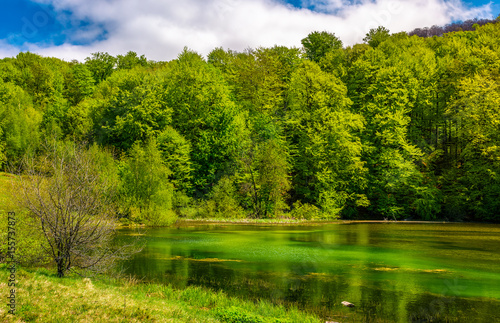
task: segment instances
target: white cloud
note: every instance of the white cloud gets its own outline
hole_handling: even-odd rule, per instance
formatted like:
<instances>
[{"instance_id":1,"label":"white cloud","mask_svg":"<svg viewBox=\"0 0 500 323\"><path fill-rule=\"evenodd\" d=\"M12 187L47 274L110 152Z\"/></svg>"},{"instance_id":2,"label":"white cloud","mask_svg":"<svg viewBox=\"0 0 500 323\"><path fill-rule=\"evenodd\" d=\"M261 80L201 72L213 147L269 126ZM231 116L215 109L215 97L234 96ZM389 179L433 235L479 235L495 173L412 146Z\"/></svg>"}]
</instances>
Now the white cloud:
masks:
<instances>
[{"instance_id":1,"label":"white cloud","mask_svg":"<svg viewBox=\"0 0 500 323\"><path fill-rule=\"evenodd\" d=\"M0 40L0 58L7 57L11 57L17 55L17 54L19 51L18 49L13 46L9 44L5 41L4 40Z\"/></svg>"},{"instance_id":2,"label":"white cloud","mask_svg":"<svg viewBox=\"0 0 500 323\"><path fill-rule=\"evenodd\" d=\"M354 0L306 0L302 2L320 12L294 8L277 0L114 0L38 0L39 2L50 3L61 13L60 19L67 21L89 21L89 26L70 29L68 39L73 42L78 42L86 44L78 46L69 44L44 48L33 45L29 46L30 50L48 56L55 56L68 60L75 59L82 60L93 52L108 52L114 55L123 54L131 50L155 60L169 60L175 58L186 46L206 56L213 48L221 46L239 51L249 47L281 45L301 47L300 40L314 30L334 32L347 46L361 41L369 29L382 25L388 28L392 32L409 31L415 28L449 23L454 20L487 17L492 17L490 6L469 10L458 0L399 0ZM0 56L11 56L12 48L0 43ZM71 17L64 16L63 12L71 12Z\"/></svg>"}]
</instances>

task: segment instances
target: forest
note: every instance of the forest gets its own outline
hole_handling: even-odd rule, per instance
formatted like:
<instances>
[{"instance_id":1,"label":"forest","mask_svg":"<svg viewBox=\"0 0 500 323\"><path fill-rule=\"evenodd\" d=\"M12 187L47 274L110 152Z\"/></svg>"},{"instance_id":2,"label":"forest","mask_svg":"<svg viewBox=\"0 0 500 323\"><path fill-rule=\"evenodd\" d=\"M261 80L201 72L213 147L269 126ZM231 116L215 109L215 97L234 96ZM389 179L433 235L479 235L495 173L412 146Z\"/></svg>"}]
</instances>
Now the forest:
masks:
<instances>
[{"instance_id":1,"label":"forest","mask_svg":"<svg viewBox=\"0 0 500 323\"><path fill-rule=\"evenodd\" d=\"M205 57L186 48L172 61L152 61L133 52L115 56L101 52L94 53L83 62L69 62L28 52L0 60L0 167L7 172L22 171L26 156L49 156L55 147L60 150L81 150L90 155L103 177L117 185L113 201L122 223L143 223L160 226L170 224L178 218L233 218L361 219L475 221L499 222L500 204L500 24L498 20L475 26L471 30L447 32L439 36L425 37L404 32L392 34L384 27L370 30L361 44L346 46L331 32L312 32L302 40L302 48L275 47L250 49L240 52L216 47Z\"/></svg>"}]
</instances>

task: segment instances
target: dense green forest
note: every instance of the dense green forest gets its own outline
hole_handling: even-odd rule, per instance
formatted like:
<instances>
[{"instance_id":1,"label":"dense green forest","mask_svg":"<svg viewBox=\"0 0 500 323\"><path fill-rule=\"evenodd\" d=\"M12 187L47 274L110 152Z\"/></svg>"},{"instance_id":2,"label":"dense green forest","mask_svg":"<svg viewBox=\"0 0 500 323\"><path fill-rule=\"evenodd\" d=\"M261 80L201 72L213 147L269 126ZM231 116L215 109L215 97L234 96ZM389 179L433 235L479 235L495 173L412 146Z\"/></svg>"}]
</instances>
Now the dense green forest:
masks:
<instances>
[{"instance_id":1,"label":"dense green forest","mask_svg":"<svg viewBox=\"0 0 500 323\"><path fill-rule=\"evenodd\" d=\"M114 57L106 53L94 53L83 62L68 62L27 52L0 60L0 165L6 171L17 169L26 154L45 155L56 142L59 146L85 145L107 176L118 183L116 202L122 220L161 225L170 223L178 217L237 218L250 217L257 218L292 217L296 218L397 219L499 221L500 202L500 23L488 23L473 30L446 33L442 36L424 37L402 33L392 34L382 26L370 31L362 43L347 47L331 32L313 32L302 40L303 48L280 47L248 49L241 53L217 47L205 58L187 48L173 61L156 62L132 52Z\"/></svg>"}]
</instances>

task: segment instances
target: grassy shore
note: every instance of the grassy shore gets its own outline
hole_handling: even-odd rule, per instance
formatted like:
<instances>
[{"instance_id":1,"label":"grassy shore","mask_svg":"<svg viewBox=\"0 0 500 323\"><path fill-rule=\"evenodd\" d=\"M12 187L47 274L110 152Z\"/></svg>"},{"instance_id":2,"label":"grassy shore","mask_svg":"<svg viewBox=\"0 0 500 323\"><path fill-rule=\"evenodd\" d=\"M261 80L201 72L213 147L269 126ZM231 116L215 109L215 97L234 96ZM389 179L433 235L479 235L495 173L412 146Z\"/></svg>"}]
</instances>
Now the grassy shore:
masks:
<instances>
[{"instance_id":1,"label":"grassy shore","mask_svg":"<svg viewBox=\"0 0 500 323\"><path fill-rule=\"evenodd\" d=\"M0 322L321 322L318 318L295 309L287 309L281 306L276 306L264 300L258 303L227 296L224 292L217 292L199 287L189 287L180 290L160 284L148 284L142 283L133 278L121 279L102 276L97 279L90 279L77 276L61 278L57 278L54 270L48 270L43 268L26 270L18 268L16 275L16 315L9 314L8 297L11 289L8 285L10 273L6 264L0 264L0 289L3 300L0 305ZM0 197L1 241L5 241L7 218L7 212L14 211L18 219L17 230L25 235L28 231L21 220L24 214L14 201L12 182L15 176L0 172ZM16 246L22 250L32 250L33 244L26 235Z\"/></svg>"},{"instance_id":2,"label":"grassy shore","mask_svg":"<svg viewBox=\"0 0 500 323\"><path fill-rule=\"evenodd\" d=\"M318 318L295 309L288 309L263 301L255 303L228 296L222 292L216 292L198 287L189 287L179 290L161 284L144 284L134 279L117 279L106 277L95 279L76 277L57 278L54 273L45 269L29 270L18 269L17 273L16 298L16 315L10 315L6 300L0 307L0 322L7 322L321 322ZM3 297L10 288L7 285L9 273L5 264L0 266L0 289Z\"/></svg>"}]
</instances>

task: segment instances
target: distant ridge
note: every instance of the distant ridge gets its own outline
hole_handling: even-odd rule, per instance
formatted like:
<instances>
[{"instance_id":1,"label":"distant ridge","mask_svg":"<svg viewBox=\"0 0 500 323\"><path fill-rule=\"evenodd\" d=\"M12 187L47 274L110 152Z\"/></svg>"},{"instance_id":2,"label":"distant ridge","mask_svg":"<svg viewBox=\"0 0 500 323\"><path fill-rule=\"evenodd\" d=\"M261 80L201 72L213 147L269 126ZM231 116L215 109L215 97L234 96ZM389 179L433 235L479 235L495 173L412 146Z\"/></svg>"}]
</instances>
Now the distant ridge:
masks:
<instances>
[{"instance_id":1,"label":"distant ridge","mask_svg":"<svg viewBox=\"0 0 500 323\"><path fill-rule=\"evenodd\" d=\"M489 23L496 23L500 22L500 14L496 19L492 20L488 19L477 19L477 18L460 22L453 23L442 26L433 25L432 27L417 28L407 34L411 36L415 35L426 38L436 36L441 36L446 33L452 32L463 31L471 31L475 30L474 26L477 25L482 26Z\"/></svg>"}]
</instances>

